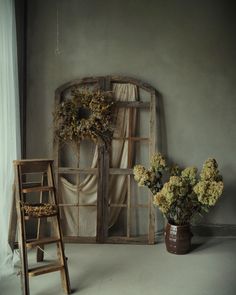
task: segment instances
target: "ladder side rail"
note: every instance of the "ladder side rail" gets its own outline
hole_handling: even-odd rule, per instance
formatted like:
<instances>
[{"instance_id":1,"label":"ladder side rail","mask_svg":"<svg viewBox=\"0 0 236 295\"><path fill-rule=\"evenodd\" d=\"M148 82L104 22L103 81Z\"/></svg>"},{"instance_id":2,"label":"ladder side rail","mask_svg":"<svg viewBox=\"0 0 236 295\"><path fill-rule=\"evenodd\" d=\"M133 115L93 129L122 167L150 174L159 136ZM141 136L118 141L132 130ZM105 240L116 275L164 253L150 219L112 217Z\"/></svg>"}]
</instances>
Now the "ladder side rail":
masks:
<instances>
[{"instance_id":1,"label":"ladder side rail","mask_svg":"<svg viewBox=\"0 0 236 295\"><path fill-rule=\"evenodd\" d=\"M60 272L61 273L62 285L63 290L64 288L65 293L70 294L71 292L70 282L66 256L65 255L62 232L60 221L60 213L59 209L56 218L57 222L56 223L56 228L57 234L60 238L60 240L57 244L57 252L58 258L63 266L63 270L62 268ZM55 184L54 179L52 165L52 163L50 163L48 169L48 184L53 187L53 191L52 192L50 191L49 193L51 196L54 203L58 206L58 200L57 200Z\"/></svg>"},{"instance_id":2,"label":"ladder side rail","mask_svg":"<svg viewBox=\"0 0 236 295\"><path fill-rule=\"evenodd\" d=\"M44 218L39 218L37 224L37 238L38 240L43 237L43 236L45 232L46 219ZM44 245L42 244L40 248L38 247L37 246L36 253L36 258L37 262L42 262L44 259L44 254L43 249L44 251ZM41 180L41 185L43 188L45 181L45 175L43 172ZM42 203L43 203L43 191L40 192L40 197L39 202Z\"/></svg>"},{"instance_id":3,"label":"ladder side rail","mask_svg":"<svg viewBox=\"0 0 236 295\"><path fill-rule=\"evenodd\" d=\"M18 228L18 233L19 247L21 263L21 285L22 291L24 295L30 295L29 288L28 266L27 251L27 250L25 246L26 242L25 216L24 211L22 208L22 204L24 201L24 197L22 191L22 178L21 169L20 165L15 165L15 171L16 193L16 206L17 210Z\"/></svg>"}]
</instances>

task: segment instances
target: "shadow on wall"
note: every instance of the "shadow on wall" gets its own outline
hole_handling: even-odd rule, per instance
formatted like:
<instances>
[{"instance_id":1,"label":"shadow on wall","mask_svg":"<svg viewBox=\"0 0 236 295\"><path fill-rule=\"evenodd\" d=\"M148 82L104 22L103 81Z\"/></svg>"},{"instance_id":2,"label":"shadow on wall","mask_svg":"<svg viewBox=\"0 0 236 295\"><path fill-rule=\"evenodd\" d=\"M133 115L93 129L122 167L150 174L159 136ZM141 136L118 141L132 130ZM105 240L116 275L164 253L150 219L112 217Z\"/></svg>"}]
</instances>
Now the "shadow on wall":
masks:
<instances>
[{"instance_id":1,"label":"shadow on wall","mask_svg":"<svg viewBox=\"0 0 236 295\"><path fill-rule=\"evenodd\" d=\"M157 105L157 147L158 151L159 151L166 156L168 156L167 137L166 124L165 113L164 108L163 97L161 93L157 92L157 98L158 96Z\"/></svg>"},{"instance_id":2,"label":"shadow on wall","mask_svg":"<svg viewBox=\"0 0 236 295\"><path fill-rule=\"evenodd\" d=\"M166 128L165 110L164 112L164 110L163 95L159 92L157 90L157 130L157 150L159 151L168 158L167 133ZM165 226L165 219L162 213L158 208L157 211L157 218L156 222L157 234L159 235L163 234L163 233Z\"/></svg>"}]
</instances>

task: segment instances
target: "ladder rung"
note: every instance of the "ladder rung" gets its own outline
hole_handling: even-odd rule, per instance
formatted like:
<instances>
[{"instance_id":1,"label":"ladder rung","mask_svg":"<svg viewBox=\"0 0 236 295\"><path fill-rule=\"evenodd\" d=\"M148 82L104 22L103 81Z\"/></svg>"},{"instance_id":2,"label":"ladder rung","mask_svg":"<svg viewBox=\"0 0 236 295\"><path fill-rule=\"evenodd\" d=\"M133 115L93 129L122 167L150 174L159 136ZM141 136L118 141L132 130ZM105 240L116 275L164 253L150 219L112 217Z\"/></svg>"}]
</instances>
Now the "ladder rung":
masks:
<instances>
[{"instance_id":1,"label":"ladder rung","mask_svg":"<svg viewBox=\"0 0 236 295\"><path fill-rule=\"evenodd\" d=\"M23 188L22 191L24 193L36 192L47 191L53 191L54 187L50 186L36 186L38 187Z\"/></svg>"},{"instance_id":2,"label":"ladder rung","mask_svg":"<svg viewBox=\"0 0 236 295\"><path fill-rule=\"evenodd\" d=\"M48 264L44 266L37 267L29 269L28 268L28 273L30 277L35 276L36 276L52 272L62 270L64 266L58 263L51 263L53 264Z\"/></svg>"},{"instance_id":3,"label":"ladder rung","mask_svg":"<svg viewBox=\"0 0 236 295\"><path fill-rule=\"evenodd\" d=\"M35 216L29 215L25 215L25 220L28 220L32 218L45 218L52 217L58 215L58 213L53 213L53 214L41 216Z\"/></svg>"},{"instance_id":4,"label":"ladder rung","mask_svg":"<svg viewBox=\"0 0 236 295\"><path fill-rule=\"evenodd\" d=\"M32 159L28 160L17 160L13 161L14 165L20 168L20 170L22 174L27 173L43 173L48 171L49 165L53 163L53 160L41 159Z\"/></svg>"},{"instance_id":5,"label":"ladder rung","mask_svg":"<svg viewBox=\"0 0 236 295\"><path fill-rule=\"evenodd\" d=\"M26 242L27 249L28 248L33 248L39 245L43 245L48 244L55 243L60 241L60 238L53 238L49 237L51 238L42 238L38 240L31 240Z\"/></svg>"}]
</instances>

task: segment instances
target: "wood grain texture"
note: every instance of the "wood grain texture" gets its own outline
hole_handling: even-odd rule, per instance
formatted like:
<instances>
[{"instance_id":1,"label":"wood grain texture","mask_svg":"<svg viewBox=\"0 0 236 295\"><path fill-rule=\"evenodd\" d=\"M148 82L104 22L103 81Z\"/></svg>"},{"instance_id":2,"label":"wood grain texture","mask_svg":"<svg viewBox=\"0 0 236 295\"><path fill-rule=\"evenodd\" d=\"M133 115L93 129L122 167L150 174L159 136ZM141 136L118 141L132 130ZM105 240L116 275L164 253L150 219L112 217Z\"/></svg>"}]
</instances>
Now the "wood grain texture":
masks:
<instances>
[{"instance_id":1,"label":"wood grain texture","mask_svg":"<svg viewBox=\"0 0 236 295\"><path fill-rule=\"evenodd\" d=\"M26 247L29 249L34 248L38 246L42 247L43 245L55 243L59 242L61 240L57 237L50 237L42 238L40 237L35 240L28 240L26 243Z\"/></svg>"},{"instance_id":2,"label":"wood grain texture","mask_svg":"<svg viewBox=\"0 0 236 295\"><path fill-rule=\"evenodd\" d=\"M151 139L149 151L150 161L152 156L157 150L157 128L156 130L157 124L156 111L157 101L156 90L151 93L150 113L150 139ZM149 193L149 232L148 243L150 244L154 244L155 242L155 213L153 203L153 197L151 193Z\"/></svg>"},{"instance_id":3,"label":"wood grain texture","mask_svg":"<svg viewBox=\"0 0 236 295\"><path fill-rule=\"evenodd\" d=\"M57 173L62 174L75 174L79 173L84 174L91 174L98 175L99 173L98 168L77 168L65 167L61 167L57 170L60 171ZM118 175L120 174L129 175L133 174L133 169L129 168L109 168L109 174L112 175Z\"/></svg>"},{"instance_id":4,"label":"wood grain texture","mask_svg":"<svg viewBox=\"0 0 236 295\"><path fill-rule=\"evenodd\" d=\"M57 271L61 270L63 269L63 265L61 265L58 263L54 263L52 264L48 264L50 265L43 266L32 268L31 267L28 271L30 277L36 276Z\"/></svg>"},{"instance_id":5,"label":"wood grain texture","mask_svg":"<svg viewBox=\"0 0 236 295\"><path fill-rule=\"evenodd\" d=\"M97 202L97 242L100 243L104 243L108 235L108 192L109 172L108 174L109 166L109 153L106 148L105 145L101 144L103 145L99 145L98 150L98 181Z\"/></svg>"},{"instance_id":6,"label":"wood grain texture","mask_svg":"<svg viewBox=\"0 0 236 295\"><path fill-rule=\"evenodd\" d=\"M16 194L16 204L17 212L18 234L18 242L20 254L21 266L21 286L23 295L28 295L30 294L29 285L28 270L28 266L27 251L25 246L26 240L26 234L24 218L24 210L21 210L21 203L23 199L23 196L21 192L21 181L22 183L20 167L17 165L15 165L15 172Z\"/></svg>"},{"instance_id":7,"label":"wood grain texture","mask_svg":"<svg viewBox=\"0 0 236 295\"><path fill-rule=\"evenodd\" d=\"M45 233L46 223L46 219L39 218L37 224L37 240L39 240L43 237ZM44 251L43 253L44 247L44 243L42 243L40 249L37 246L36 253L36 261L39 262L43 261L44 257ZM43 190L41 190L40 193L40 200L39 200L41 204L43 203L44 199ZM45 175L43 173L41 180L40 186L43 187L44 187L45 177L44 177ZM37 187L39 186L34 185L30 187L32 188L33 187ZM28 249L28 242L26 245ZM24 189L24 185L23 184L23 188L22 191Z\"/></svg>"}]
</instances>

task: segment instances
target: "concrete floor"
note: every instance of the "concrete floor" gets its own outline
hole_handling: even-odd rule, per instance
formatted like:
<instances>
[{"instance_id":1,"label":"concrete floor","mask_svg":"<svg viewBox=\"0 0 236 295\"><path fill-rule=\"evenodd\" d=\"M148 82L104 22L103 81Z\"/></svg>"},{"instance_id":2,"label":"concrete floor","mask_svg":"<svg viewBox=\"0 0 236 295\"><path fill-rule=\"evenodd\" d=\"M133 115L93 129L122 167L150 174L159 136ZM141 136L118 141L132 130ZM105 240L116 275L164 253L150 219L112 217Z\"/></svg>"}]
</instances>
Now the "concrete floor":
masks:
<instances>
[{"instance_id":1,"label":"concrete floor","mask_svg":"<svg viewBox=\"0 0 236 295\"><path fill-rule=\"evenodd\" d=\"M185 295L236 295L236 238L213 238L193 239L193 240L193 248L192 252L186 255L179 256L167 253L164 244L160 243L153 246L129 245L104 245L66 244L66 253L69 259L69 266L71 285L74 290L73 294L88 295L172 295L180 294ZM30 285L31 295L54 295L63 294L60 283L60 276L58 272L39 276L30 279ZM6 278L0 282L0 295L21 295L19 277L13 275ZM50 258L54 250L51 245L45 250L51 255L45 256ZM30 253L31 259L35 259L34 253Z\"/></svg>"}]
</instances>

